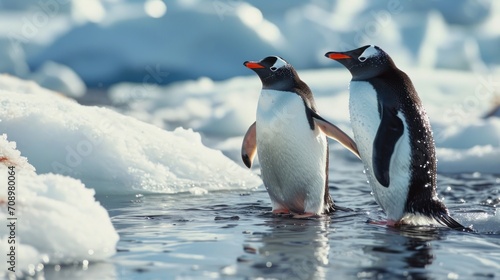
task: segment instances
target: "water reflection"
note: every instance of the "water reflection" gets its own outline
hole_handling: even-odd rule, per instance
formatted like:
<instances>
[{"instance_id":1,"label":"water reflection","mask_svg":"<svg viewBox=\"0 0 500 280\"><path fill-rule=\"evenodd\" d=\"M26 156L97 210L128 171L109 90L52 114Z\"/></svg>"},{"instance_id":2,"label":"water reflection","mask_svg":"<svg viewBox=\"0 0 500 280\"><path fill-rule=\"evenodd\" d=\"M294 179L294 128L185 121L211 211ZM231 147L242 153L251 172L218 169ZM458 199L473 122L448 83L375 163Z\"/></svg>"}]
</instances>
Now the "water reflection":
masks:
<instances>
[{"instance_id":1,"label":"water reflection","mask_svg":"<svg viewBox=\"0 0 500 280\"><path fill-rule=\"evenodd\" d=\"M117 274L116 269L114 264L110 262L94 262L96 263L91 263L86 266L81 264L82 263L71 265L64 265L46 266L44 270L43 275L40 275L38 279L76 279L80 280L93 279L101 279L110 280L119 278Z\"/></svg>"},{"instance_id":2,"label":"water reflection","mask_svg":"<svg viewBox=\"0 0 500 280\"><path fill-rule=\"evenodd\" d=\"M249 258L248 254L245 257L244 261L249 263L242 266L241 270L249 269L250 274L257 277L287 279L325 279L327 266L329 262L329 255L330 247L328 237L328 229L330 221L328 217L322 219L300 220L290 218L274 217L267 221L265 225L271 229L267 232L259 233L253 233L247 238L246 253L253 253L251 249L255 243L255 258Z\"/></svg>"},{"instance_id":3,"label":"water reflection","mask_svg":"<svg viewBox=\"0 0 500 280\"><path fill-rule=\"evenodd\" d=\"M368 245L363 248L363 252L373 261L369 267L361 267L357 273L358 279L402 278L413 279L430 279L429 271L425 268L433 263L435 258L432 249L431 241L440 240L446 230L434 228L412 227L399 228L401 229L388 228L384 231L376 232L373 233L373 239L379 241L372 245Z\"/></svg>"}]
</instances>

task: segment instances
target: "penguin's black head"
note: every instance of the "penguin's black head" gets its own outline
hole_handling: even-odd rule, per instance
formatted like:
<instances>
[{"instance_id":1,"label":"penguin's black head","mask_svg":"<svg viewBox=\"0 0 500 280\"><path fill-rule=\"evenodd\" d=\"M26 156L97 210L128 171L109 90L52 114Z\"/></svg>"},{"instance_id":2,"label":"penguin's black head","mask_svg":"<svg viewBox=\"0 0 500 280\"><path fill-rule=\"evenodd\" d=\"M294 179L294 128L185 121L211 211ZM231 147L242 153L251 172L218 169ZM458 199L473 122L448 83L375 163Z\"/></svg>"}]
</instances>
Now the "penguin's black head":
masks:
<instances>
[{"instance_id":1,"label":"penguin's black head","mask_svg":"<svg viewBox=\"0 0 500 280\"><path fill-rule=\"evenodd\" d=\"M394 63L387 53L378 47L373 45L368 45L354 50L343 52L329 52L324 55L327 57L337 61L344 65L351 73L353 77L353 80L366 80L377 76L391 68L395 68Z\"/></svg>"},{"instance_id":2,"label":"penguin's black head","mask_svg":"<svg viewBox=\"0 0 500 280\"><path fill-rule=\"evenodd\" d=\"M282 58L278 56L269 56L257 62L253 61L245 61L243 65L257 73L261 80L264 88L268 89L283 90L289 90L293 88L298 77L297 73L292 66Z\"/></svg>"}]
</instances>

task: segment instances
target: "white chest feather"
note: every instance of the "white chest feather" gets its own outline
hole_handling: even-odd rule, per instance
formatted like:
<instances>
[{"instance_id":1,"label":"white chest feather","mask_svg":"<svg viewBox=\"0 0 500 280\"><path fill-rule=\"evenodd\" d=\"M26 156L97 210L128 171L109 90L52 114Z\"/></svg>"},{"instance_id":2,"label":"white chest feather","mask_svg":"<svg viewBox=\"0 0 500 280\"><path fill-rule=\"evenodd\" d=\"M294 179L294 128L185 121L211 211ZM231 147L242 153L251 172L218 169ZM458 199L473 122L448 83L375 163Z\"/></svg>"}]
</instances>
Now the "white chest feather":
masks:
<instances>
[{"instance_id":1,"label":"white chest feather","mask_svg":"<svg viewBox=\"0 0 500 280\"><path fill-rule=\"evenodd\" d=\"M391 156L389 173L390 179L390 185L387 187L382 186L377 180L374 174L374 168L372 160L373 150L373 145L381 120L378 110L378 102L376 92L370 83L359 81L354 81L350 83L350 96L349 105L351 122L355 138L362 160L364 164L368 179L372 187L374 196L378 204L383 208L387 215L389 220L398 220L402 218L408 192L411 173L410 167L411 159L411 149L405 116L400 111L397 116L403 121L404 129L403 134L397 142L393 152Z\"/></svg>"},{"instance_id":2,"label":"white chest feather","mask_svg":"<svg viewBox=\"0 0 500 280\"><path fill-rule=\"evenodd\" d=\"M296 93L270 90L262 90L257 109L257 150L261 167L263 180L273 203L273 209L285 208L298 213L304 212L321 213L323 208L326 174L326 161L327 143L326 138L319 129L311 130L306 115L305 105L302 99Z\"/></svg>"}]
</instances>

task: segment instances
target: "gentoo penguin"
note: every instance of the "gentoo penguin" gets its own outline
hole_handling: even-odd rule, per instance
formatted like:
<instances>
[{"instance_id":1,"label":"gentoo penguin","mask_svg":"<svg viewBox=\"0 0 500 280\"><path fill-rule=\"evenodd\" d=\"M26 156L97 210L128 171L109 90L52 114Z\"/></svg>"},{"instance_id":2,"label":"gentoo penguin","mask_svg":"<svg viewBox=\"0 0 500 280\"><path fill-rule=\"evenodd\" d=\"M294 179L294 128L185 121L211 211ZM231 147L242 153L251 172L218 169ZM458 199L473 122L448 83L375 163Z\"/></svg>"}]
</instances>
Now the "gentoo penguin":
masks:
<instances>
[{"instance_id":1,"label":"gentoo penguin","mask_svg":"<svg viewBox=\"0 0 500 280\"><path fill-rule=\"evenodd\" d=\"M252 61L243 62L245 66L257 73L262 82L262 89L257 108L256 121L249 128L243 140L241 155L246 166L250 168L256 151L259 157L262 179L272 202L273 214L286 213L294 214L296 218L313 216L329 213L334 210L334 204L329 194L328 183L328 148L326 136L335 139L359 157L355 143L350 137L337 127L318 115L311 89L300 78L292 66L283 59L277 56L269 56L258 62Z\"/></svg>"},{"instance_id":2,"label":"gentoo penguin","mask_svg":"<svg viewBox=\"0 0 500 280\"><path fill-rule=\"evenodd\" d=\"M329 52L324 56L338 61L346 67L353 76L349 87L350 93L349 106L351 122L355 138L375 199L388 216L388 225L442 225L457 229L465 228L449 216L446 206L438 199L436 191L436 159L434 142L428 118L411 80L405 73L398 69L389 55L377 46L370 45L344 52Z\"/></svg>"}]
</instances>

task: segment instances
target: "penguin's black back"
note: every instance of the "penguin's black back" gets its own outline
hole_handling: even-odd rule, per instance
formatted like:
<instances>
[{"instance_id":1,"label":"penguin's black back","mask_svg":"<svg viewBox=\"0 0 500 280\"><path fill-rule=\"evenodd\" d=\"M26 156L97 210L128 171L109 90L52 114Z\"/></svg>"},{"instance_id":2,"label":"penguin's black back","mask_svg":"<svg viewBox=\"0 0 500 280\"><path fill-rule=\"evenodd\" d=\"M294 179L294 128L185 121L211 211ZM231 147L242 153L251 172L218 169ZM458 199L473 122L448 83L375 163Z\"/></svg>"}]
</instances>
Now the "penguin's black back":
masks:
<instances>
[{"instance_id":1,"label":"penguin's black back","mask_svg":"<svg viewBox=\"0 0 500 280\"><path fill-rule=\"evenodd\" d=\"M405 207L405 212L415 213L430 214L435 210L446 211L446 208L438 201L438 205L429 205L431 200L436 196L436 172L437 168L434 142L431 129L420 99L409 77L402 70L395 68L386 71L375 77L368 80L377 92L377 98L379 101L379 115L381 112L381 106L388 106L402 112L405 117L411 150L411 174L408 194Z\"/></svg>"},{"instance_id":2,"label":"penguin's black back","mask_svg":"<svg viewBox=\"0 0 500 280\"><path fill-rule=\"evenodd\" d=\"M420 99L410 79L405 73L394 66L394 67L378 76L368 80L377 92L377 97L379 101L379 115L381 112L381 107L380 102L384 103L384 106L393 106L404 114L408 131L411 150L411 174L404 212L406 213L419 214L435 218L440 223L453 229L467 231L473 231L465 227L449 216L448 208L438 199L436 190L437 186L437 164L434 140L429 121Z\"/></svg>"}]
</instances>

